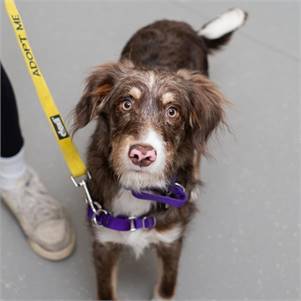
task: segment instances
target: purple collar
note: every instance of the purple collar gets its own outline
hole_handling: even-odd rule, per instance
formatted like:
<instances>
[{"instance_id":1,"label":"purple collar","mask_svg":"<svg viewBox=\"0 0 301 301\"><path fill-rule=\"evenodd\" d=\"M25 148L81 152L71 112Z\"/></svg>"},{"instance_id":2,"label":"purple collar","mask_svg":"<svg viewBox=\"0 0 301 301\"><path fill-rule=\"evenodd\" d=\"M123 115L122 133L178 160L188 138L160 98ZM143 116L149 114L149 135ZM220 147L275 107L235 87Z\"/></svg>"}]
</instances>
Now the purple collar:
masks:
<instances>
[{"instance_id":1,"label":"purple collar","mask_svg":"<svg viewBox=\"0 0 301 301\"><path fill-rule=\"evenodd\" d=\"M183 186L176 182L173 184L169 185L167 192L168 193L162 194L164 195L160 194L154 193L150 191L142 191L140 192L132 191L132 195L139 199L147 200L166 204L173 207L179 208L183 206L186 202L188 199L188 197Z\"/></svg>"},{"instance_id":2,"label":"purple collar","mask_svg":"<svg viewBox=\"0 0 301 301\"><path fill-rule=\"evenodd\" d=\"M89 204L87 210L87 215L89 219L93 221L96 225L100 225L113 230L120 231L134 231L138 229L150 229L155 227L156 223L156 218L153 216L142 216L136 217L134 216L130 217L121 215L115 216L102 208L97 202L93 202L95 206L91 207ZM175 182L174 184L169 185L167 192L165 194L161 194L155 193L151 191L142 191L140 192L132 191L132 195L137 198L140 199L152 201L169 205L170 206L178 208L184 205L187 201L188 197L183 186ZM100 208L95 211L95 207Z\"/></svg>"},{"instance_id":3,"label":"purple collar","mask_svg":"<svg viewBox=\"0 0 301 301\"><path fill-rule=\"evenodd\" d=\"M104 210L101 211L97 214L95 214L90 206L88 206L87 216L97 225L103 226L110 229L118 231L134 231L140 229L150 229L155 227L156 223L156 218L153 216L131 217L119 215L120 216L115 216L108 212Z\"/></svg>"}]
</instances>

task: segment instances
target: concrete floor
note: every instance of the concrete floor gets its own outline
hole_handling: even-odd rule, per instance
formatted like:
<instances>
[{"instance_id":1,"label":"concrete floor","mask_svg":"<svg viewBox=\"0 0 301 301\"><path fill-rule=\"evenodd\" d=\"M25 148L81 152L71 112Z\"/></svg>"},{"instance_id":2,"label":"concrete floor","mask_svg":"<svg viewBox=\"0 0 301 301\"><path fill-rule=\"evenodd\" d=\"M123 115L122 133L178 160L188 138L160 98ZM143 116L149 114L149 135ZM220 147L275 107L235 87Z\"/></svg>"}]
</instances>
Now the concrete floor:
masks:
<instances>
[{"instance_id":1,"label":"concrete floor","mask_svg":"<svg viewBox=\"0 0 301 301\"><path fill-rule=\"evenodd\" d=\"M253 299L270 300L300 299L300 181L299 164L300 136L298 119L300 76L300 46L300 3L296 1L269 2L249 1L50 1L19 1L17 3L23 17L33 49L55 99L65 117L74 108L83 88L83 80L92 66L117 59L121 49L129 37L140 27L158 19L167 18L186 21L197 28L213 17L231 7L240 7L249 12L250 17L245 27L235 34L230 44L211 58L211 77L233 103L226 113L232 132L222 131L210 144L211 158L206 159L202 167L202 175L205 185L199 205L200 212L191 225L181 262L176 300L249 300ZM67 170L38 105L36 95L2 6L1 30L2 60L12 80L17 95L23 132L26 142L28 162L35 167L53 195L61 200L68 209L78 236L76 252L67 260L57 263L48 262L36 256L29 248L22 233L10 214L1 206L1 299L78 300L93 299L95 295L95 278L91 257L90 240L86 225L84 205L81 195L71 184ZM119 290L120 299L134 300L150 298L155 278L155 268L152 253L148 252L137 264L130 254L125 254L122 263ZM92 126L78 133L75 140L83 155Z\"/></svg>"}]
</instances>

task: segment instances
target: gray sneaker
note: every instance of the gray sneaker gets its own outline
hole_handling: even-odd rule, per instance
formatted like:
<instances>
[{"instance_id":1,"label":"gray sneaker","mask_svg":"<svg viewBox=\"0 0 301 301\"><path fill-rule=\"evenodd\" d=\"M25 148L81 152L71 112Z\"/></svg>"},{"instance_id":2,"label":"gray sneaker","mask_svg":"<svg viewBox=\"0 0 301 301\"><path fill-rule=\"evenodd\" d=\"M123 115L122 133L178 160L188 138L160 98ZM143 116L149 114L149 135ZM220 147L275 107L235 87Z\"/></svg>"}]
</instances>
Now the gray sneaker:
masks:
<instances>
[{"instance_id":1,"label":"gray sneaker","mask_svg":"<svg viewBox=\"0 0 301 301\"><path fill-rule=\"evenodd\" d=\"M37 175L32 169L28 168L26 173L18 182L14 190L0 190L0 193L4 202L17 219L28 239L30 245L37 254L47 259L57 261L65 258L71 254L75 246L75 234L71 226L70 221L63 207L58 201L51 197Z\"/></svg>"}]
</instances>

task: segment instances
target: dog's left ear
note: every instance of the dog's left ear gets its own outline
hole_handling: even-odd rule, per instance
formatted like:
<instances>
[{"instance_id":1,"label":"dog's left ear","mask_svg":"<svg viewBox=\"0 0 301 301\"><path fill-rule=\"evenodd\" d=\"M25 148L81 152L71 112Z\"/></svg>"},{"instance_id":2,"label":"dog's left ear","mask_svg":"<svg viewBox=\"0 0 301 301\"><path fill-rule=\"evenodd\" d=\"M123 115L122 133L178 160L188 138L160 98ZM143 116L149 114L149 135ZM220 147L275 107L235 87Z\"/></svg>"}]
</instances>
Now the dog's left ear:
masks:
<instances>
[{"instance_id":1,"label":"dog's left ear","mask_svg":"<svg viewBox=\"0 0 301 301\"><path fill-rule=\"evenodd\" d=\"M86 85L83 94L80 99L74 110L73 134L79 129L84 127L92 120L97 117L98 113L104 108L110 97L110 93L118 79L127 73L134 65L129 61L126 60L121 62L115 63L110 63L98 66L95 69L86 80Z\"/></svg>"},{"instance_id":2,"label":"dog's left ear","mask_svg":"<svg viewBox=\"0 0 301 301\"><path fill-rule=\"evenodd\" d=\"M185 79L188 86L188 91L191 108L189 122L194 134L194 142L196 146L204 146L213 131L217 128L219 124L224 122L224 107L227 102L224 96L217 88L212 81L211 81L205 76L198 72L185 70L178 70L177 74L181 77Z\"/></svg>"}]
</instances>

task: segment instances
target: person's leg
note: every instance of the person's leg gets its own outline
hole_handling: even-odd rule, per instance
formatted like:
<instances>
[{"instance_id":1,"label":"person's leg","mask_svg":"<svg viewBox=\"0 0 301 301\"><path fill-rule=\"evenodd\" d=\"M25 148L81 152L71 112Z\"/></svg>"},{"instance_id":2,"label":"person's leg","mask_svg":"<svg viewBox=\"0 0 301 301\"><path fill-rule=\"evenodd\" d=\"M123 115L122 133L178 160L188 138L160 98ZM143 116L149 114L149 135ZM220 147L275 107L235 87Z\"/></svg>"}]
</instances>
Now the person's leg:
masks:
<instances>
[{"instance_id":1,"label":"person's leg","mask_svg":"<svg viewBox=\"0 0 301 301\"><path fill-rule=\"evenodd\" d=\"M0 194L5 204L13 213L16 217L28 238L30 245L37 254L51 260L59 260L64 258L70 254L74 247L75 243L75 236L65 211L61 204L56 200L51 197L37 175L26 163L24 153L24 143L20 128L17 107L14 92L8 77L1 64L1 140L0 173Z\"/></svg>"},{"instance_id":2,"label":"person's leg","mask_svg":"<svg viewBox=\"0 0 301 301\"><path fill-rule=\"evenodd\" d=\"M23 145L24 143L20 128L18 115L14 92L12 86L4 69L1 64L1 134L0 169L0 187L8 189L13 188L17 180L25 174L26 170L26 165L24 155Z\"/></svg>"},{"instance_id":3,"label":"person's leg","mask_svg":"<svg viewBox=\"0 0 301 301\"><path fill-rule=\"evenodd\" d=\"M15 98L14 92L12 86L4 69L1 64L1 157L7 158L12 157L19 153L24 143L20 127L19 120Z\"/></svg>"}]
</instances>

